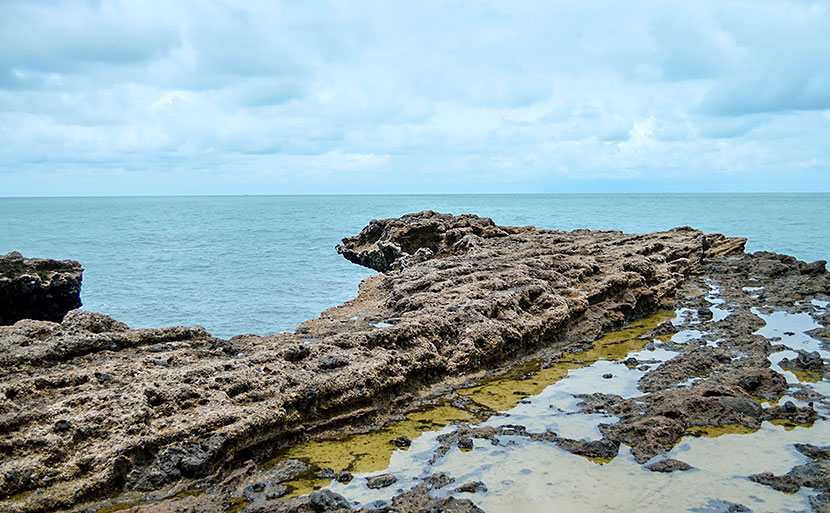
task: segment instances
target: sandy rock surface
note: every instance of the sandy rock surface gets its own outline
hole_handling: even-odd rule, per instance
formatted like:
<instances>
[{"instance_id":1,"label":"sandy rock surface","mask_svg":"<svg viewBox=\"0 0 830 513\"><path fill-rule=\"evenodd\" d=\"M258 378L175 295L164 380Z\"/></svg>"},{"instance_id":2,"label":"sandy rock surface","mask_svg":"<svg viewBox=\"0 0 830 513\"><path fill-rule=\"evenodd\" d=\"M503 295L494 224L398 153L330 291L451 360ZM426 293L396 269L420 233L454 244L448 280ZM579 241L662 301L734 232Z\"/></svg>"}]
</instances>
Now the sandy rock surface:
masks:
<instances>
[{"instance_id":1,"label":"sandy rock surface","mask_svg":"<svg viewBox=\"0 0 830 513\"><path fill-rule=\"evenodd\" d=\"M243 335L222 341L198 327L134 330L104 315L73 310L60 323L24 320L0 329L0 511L26 512L79 508L87 501L128 491L153 492L185 480L219 483L252 459L259 461L281 447L324 430L377 423L430 388L517 361L541 349L564 349L589 346L601 333L666 305L689 276L704 273L769 273L793 284L782 287L781 297L796 286L827 294L827 272L795 260L742 255L744 239L707 235L687 227L644 235L581 230L565 232L496 226L490 219L425 212L390 220L373 221L358 236L344 240L338 251L351 260L384 272L364 280L356 298L300 325L295 332L263 336ZM599 406L622 416L618 424L608 427L604 441L590 445L566 439L553 441L568 450L607 454L624 442L634 444L643 459L660 453L690 424L671 415L691 415L691 423L717 421L756 425L763 418L808 418L816 413L802 409L775 411L758 406L749 394L777 393L780 383L762 364L766 347L750 354L760 362L737 362L728 354L705 352L642 385L645 390L689 373L706 372L724 377L693 389L694 397L655 391L643 404L611 400ZM227 506L220 499L190 498L201 508ZM475 512L471 503L453 500L439 507ZM398 502L431 499L415 489ZM265 511L283 511L269 501L249 505ZM692 412L694 404L713 405L712 413ZM314 505L292 499L302 511ZM754 343L748 334L736 344Z\"/></svg>"}]
</instances>

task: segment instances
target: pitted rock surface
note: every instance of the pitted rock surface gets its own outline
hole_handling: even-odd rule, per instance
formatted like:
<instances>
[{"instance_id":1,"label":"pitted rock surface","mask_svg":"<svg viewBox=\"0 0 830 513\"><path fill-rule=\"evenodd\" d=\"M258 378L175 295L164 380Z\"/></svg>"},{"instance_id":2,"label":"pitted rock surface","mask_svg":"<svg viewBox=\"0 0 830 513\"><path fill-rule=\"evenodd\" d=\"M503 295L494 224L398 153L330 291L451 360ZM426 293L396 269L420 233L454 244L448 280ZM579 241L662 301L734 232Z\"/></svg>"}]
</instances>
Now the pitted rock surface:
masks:
<instances>
[{"instance_id":1,"label":"pitted rock surface","mask_svg":"<svg viewBox=\"0 0 830 513\"><path fill-rule=\"evenodd\" d=\"M60 323L24 320L0 329L0 507L10 513L62 509L91 497L131 490L150 490L184 479L224 475L242 459L268 457L269 451L324 429L380 420L398 404L431 386L518 360L546 347L555 350L588 344L605 331L666 305L686 278L703 271L708 260L741 253L745 240L707 235L688 227L644 235L582 230L568 232L502 227L485 218L425 212L391 220L375 221L338 250L348 258L385 272L364 280L356 298L300 325L296 332L263 336L243 335L222 341L198 327L133 330L101 314L75 312ZM725 410L757 421L762 415L741 405L744 392L732 385L733 405L713 396ZM608 439L613 445L626 439L623 429ZM815 280L814 268L805 268L805 277Z\"/></svg>"}]
</instances>

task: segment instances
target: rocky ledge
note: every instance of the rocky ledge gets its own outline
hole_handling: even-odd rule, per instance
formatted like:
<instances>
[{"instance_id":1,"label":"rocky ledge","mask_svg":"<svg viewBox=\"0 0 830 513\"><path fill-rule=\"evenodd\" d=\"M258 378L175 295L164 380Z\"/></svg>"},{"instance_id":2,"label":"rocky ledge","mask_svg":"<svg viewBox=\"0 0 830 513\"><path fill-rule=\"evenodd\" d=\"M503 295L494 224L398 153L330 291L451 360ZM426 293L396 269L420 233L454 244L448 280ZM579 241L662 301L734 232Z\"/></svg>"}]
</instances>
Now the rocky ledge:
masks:
<instances>
[{"instance_id":1,"label":"rocky ledge","mask_svg":"<svg viewBox=\"0 0 830 513\"><path fill-rule=\"evenodd\" d=\"M678 288L689 278L717 265L732 266L730 255L742 255L745 239L706 234L688 227L644 235L582 230L568 232L497 226L490 219L425 212L370 223L357 237L344 239L338 251L348 259L383 272L363 281L356 298L300 325L294 333L216 339L200 327L134 330L101 314L73 310L60 322L24 320L0 330L0 509L11 513L84 508L84 502L128 491L150 492L184 480L219 483L232 478L246 460L260 461L281 448L319 432L347 426L380 424L424 393L520 360L541 350L562 351L589 347L601 333L670 304ZM639 446L644 458L661 452L669 442L660 438L670 398L666 393L645 404L609 401L598 407L618 411L624 420L606 432L612 446L624 442ZM824 266L789 260L774 260L782 269L768 271L803 277L825 294L830 290ZM700 396L731 408L747 395L737 377L727 376L713 392L701 389ZM726 419L731 423L742 411L752 424L766 413L742 404ZM644 427L636 423L644 408L656 420ZM320 509L305 498L300 508ZM226 500L209 495L192 501ZM775 385L757 383L759 393Z\"/></svg>"},{"instance_id":2,"label":"rocky ledge","mask_svg":"<svg viewBox=\"0 0 830 513\"><path fill-rule=\"evenodd\" d=\"M33 319L60 322L68 311L81 307L80 293L83 269L78 262L69 260L59 261L47 259L34 259L24 258L19 252L11 252L5 255L0 255L0 325L8 325L22 319Z\"/></svg>"}]
</instances>

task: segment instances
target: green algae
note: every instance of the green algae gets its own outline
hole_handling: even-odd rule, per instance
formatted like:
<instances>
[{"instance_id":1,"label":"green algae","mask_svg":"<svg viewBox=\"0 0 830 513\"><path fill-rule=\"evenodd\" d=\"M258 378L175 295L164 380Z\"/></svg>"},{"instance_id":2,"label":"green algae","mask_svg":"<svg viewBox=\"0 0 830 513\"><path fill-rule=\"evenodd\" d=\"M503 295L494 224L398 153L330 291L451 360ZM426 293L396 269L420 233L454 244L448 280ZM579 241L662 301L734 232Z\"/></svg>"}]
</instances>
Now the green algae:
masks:
<instances>
[{"instance_id":1,"label":"green algae","mask_svg":"<svg viewBox=\"0 0 830 513\"><path fill-rule=\"evenodd\" d=\"M118 503L110 504L99 509L94 513L114 513L118 511L123 511L145 503L142 502L124 502Z\"/></svg>"},{"instance_id":2,"label":"green algae","mask_svg":"<svg viewBox=\"0 0 830 513\"><path fill-rule=\"evenodd\" d=\"M806 383L818 383L823 381L823 374L820 372L816 372L796 370L783 365L779 365L782 369L791 373L797 378L799 382Z\"/></svg>"},{"instance_id":3,"label":"green algae","mask_svg":"<svg viewBox=\"0 0 830 513\"><path fill-rule=\"evenodd\" d=\"M453 424L482 422L490 415L454 406L446 399L436 404L408 413L405 420L389 423L384 428L366 433L313 440L295 445L283 451L273 459L262 465L266 467L285 459L296 459L312 464L312 470L295 479L281 483L289 487L288 497L300 496L330 484L332 479L316 477L321 469L330 468L336 472L369 473L387 468L395 451L401 449L390 442L403 435L413 440L426 431L434 431ZM662 311L637 321L621 330L609 333L595 341L590 349L566 354L545 368L539 360L515 367L504 374L479 385L456 391L459 395L466 396L479 406L490 412L504 411L513 408L524 398L541 393L545 388L567 376L570 371L590 365L599 360L617 361L624 358L631 352L641 350L651 340L638 338L661 323L673 319L676 315L674 311ZM611 459L589 458L595 464L605 464Z\"/></svg>"},{"instance_id":4,"label":"green algae","mask_svg":"<svg viewBox=\"0 0 830 513\"><path fill-rule=\"evenodd\" d=\"M237 513L243 510L251 502L246 499L234 497L228 497L227 499L231 504L225 511L225 513Z\"/></svg>"},{"instance_id":5,"label":"green algae","mask_svg":"<svg viewBox=\"0 0 830 513\"><path fill-rule=\"evenodd\" d=\"M476 403L493 411L504 411L513 408L524 398L541 393L545 388L567 376L570 371L590 365L599 360L617 361L625 358L629 353L641 350L651 339L638 339L642 335L653 329L662 322L673 319L676 315L674 311L662 311L640 320L619 331L611 332L596 340L590 349L578 352L567 353L548 367L542 367L537 361L518 367L509 373L480 385L459 391L459 393L468 397Z\"/></svg>"},{"instance_id":6,"label":"green algae","mask_svg":"<svg viewBox=\"0 0 830 513\"><path fill-rule=\"evenodd\" d=\"M272 465L281 460L288 459L296 459L312 464L314 469L331 468L337 473L348 471L354 473L364 473L377 471L388 467L393 453L400 448L392 444L392 440L404 436L410 439L416 438L426 431L433 431L452 424L478 422L484 418L466 410L454 407L448 404L441 404L409 413L405 420L391 423L379 430L364 433L313 440L295 445L284 451L265 465ZM281 483L290 487L287 497L303 495L329 484L331 479L317 477L317 472L312 471L304 474L297 479Z\"/></svg>"},{"instance_id":7,"label":"green algae","mask_svg":"<svg viewBox=\"0 0 830 513\"><path fill-rule=\"evenodd\" d=\"M784 419L772 419L767 421L774 425L783 427L787 431L791 431L797 428L809 428L813 427L814 423L798 423Z\"/></svg>"},{"instance_id":8,"label":"green algae","mask_svg":"<svg viewBox=\"0 0 830 513\"><path fill-rule=\"evenodd\" d=\"M687 431L695 436L702 436L710 438L716 438L724 435L737 434L750 434L755 433L761 428L754 428L738 424L726 424L722 425L708 425L692 426L686 429Z\"/></svg>"}]
</instances>

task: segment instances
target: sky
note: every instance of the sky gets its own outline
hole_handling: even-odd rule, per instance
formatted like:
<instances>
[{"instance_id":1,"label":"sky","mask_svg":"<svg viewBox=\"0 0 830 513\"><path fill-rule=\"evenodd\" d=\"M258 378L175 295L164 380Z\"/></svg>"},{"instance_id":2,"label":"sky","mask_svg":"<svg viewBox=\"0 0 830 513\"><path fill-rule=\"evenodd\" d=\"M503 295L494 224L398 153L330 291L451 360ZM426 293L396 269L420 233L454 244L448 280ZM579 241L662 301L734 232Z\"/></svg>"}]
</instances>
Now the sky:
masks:
<instances>
[{"instance_id":1,"label":"sky","mask_svg":"<svg viewBox=\"0 0 830 513\"><path fill-rule=\"evenodd\" d=\"M605 2L579 1L320 1L308 2L181 0L91 1L3 0L0 4L0 196L95 195L584 192L830 192L830 2L786 1Z\"/></svg>"}]
</instances>

